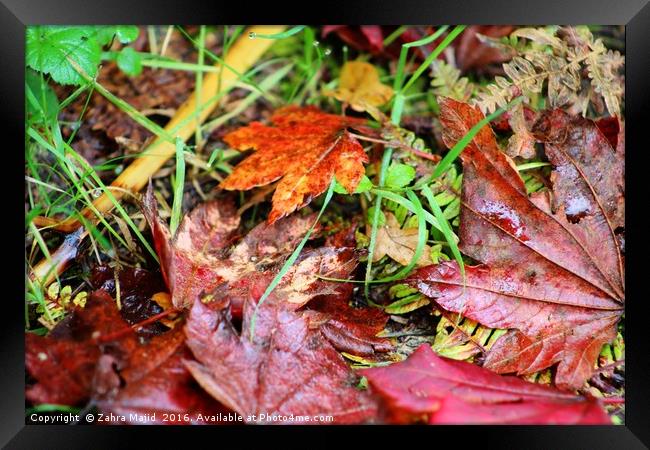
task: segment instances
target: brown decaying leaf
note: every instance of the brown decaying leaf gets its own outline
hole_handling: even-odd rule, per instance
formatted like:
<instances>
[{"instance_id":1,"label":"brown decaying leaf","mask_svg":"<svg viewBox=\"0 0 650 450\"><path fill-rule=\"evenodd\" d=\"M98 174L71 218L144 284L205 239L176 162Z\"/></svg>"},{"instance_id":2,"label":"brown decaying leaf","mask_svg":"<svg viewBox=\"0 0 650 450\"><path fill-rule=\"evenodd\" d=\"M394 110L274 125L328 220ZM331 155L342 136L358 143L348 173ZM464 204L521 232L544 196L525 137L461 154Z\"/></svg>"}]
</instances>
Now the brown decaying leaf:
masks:
<instances>
[{"instance_id":1,"label":"brown decaying leaf","mask_svg":"<svg viewBox=\"0 0 650 450\"><path fill-rule=\"evenodd\" d=\"M143 203L144 212L152 230L156 250L158 254L165 279L172 294L173 304L178 308L186 307L203 294L209 295L218 287L226 290L232 295L236 295L239 286L246 287L247 281L246 277L254 273L277 270L284 259L292 252L316 219L313 214L305 216L293 215L272 224L260 223L236 244L240 218L237 214L233 203L228 199L221 199L201 204L184 218L175 236L171 237L168 227L159 216L153 190L149 188ZM317 279L315 275L327 264L329 259L337 259L337 253L334 248L331 253L304 252L299 264L294 265L286 276L284 285L294 290L292 295L287 294L287 300L300 306L306 302L305 298L298 298L298 288L308 290ZM291 283L294 277L302 275L303 284ZM241 312L241 303L233 301L233 308ZM312 255L311 259L304 255Z\"/></svg>"},{"instance_id":2,"label":"brown decaying leaf","mask_svg":"<svg viewBox=\"0 0 650 450\"><path fill-rule=\"evenodd\" d=\"M464 172L459 249L466 255L485 265L466 267L466 287L456 263L449 262L420 269L410 277L410 283L448 310L458 312L491 328L511 328L510 332L500 338L488 352L484 366L500 373L529 374L558 363L555 385L567 389L579 389L590 376L602 345L614 338L624 299L622 264L612 226L622 225L622 159L592 122L581 118L571 118L557 110L543 116L535 127L538 138L546 141L546 151L555 168L552 176L555 212L551 211L549 199L544 194L528 198L523 183L508 157L501 153L491 130L486 126L465 149L462 155ZM445 128L444 142L451 148L484 115L477 109L450 99L441 99L441 120Z\"/></svg>"},{"instance_id":3,"label":"brown decaying leaf","mask_svg":"<svg viewBox=\"0 0 650 450\"><path fill-rule=\"evenodd\" d=\"M232 316L241 318L243 304L250 294L252 279L276 274L285 260L314 222L315 215L301 216L295 213L272 224L261 222L229 251L230 244L234 243L239 217L234 215L234 207L226 201L218 200L200 205L184 219L175 237L171 238L167 225L158 217L156 200L151 189L146 194L143 209L153 231L155 245L175 306L183 308L203 295L216 299L224 297L230 300ZM341 236L334 245L303 250L299 258L287 272L275 290L289 309L297 310L314 299L314 306L310 305L311 313L316 314L313 326L324 326L323 332L336 348L355 354L368 355L389 350L391 346L388 340L374 337L385 325L387 315L370 308L353 309L346 303L352 292L352 285L321 280L319 276L347 279L358 264L358 255L351 241ZM344 317L348 311L350 316Z\"/></svg>"},{"instance_id":4,"label":"brown decaying leaf","mask_svg":"<svg viewBox=\"0 0 650 450\"><path fill-rule=\"evenodd\" d=\"M26 398L36 404L45 403L69 405L80 405L87 401L93 391L93 379L97 362L102 355L108 355L120 359L127 355L137 344L137 337L128 325L121 317L111 297L105 292L100 290L92 293L84 308L77 308L54 328L48 336L40 336L30 333L26 334L26 344L25 363L27 372L36 381L26 387ZM99 339L119 333L121 339L107 342L99 346Z\"/></svg>"},{"instance_id":5,"label":"brown decaying leaf","mask_svg":"<svg viewBox=\"0 0 650 450\"><path fill-rule=\"evenodd\" d=\"M171 293L174 306L180 308L190 305L201 292L208 292L219 284L224 281L224 275L218 271L222 268L221 259L226 248L236 237L240 219L237 215L234 202L226 200L217 200L202 204L185 217L173 237L167 225L158 215L157 202L150 182L142 207L145 216L152 231L155 248L159 258L163 275Z\"/></svg>"},{"instance_id":6,"label":"brown decaying leaf","mask_svg":"<svg viewBox=\"0 0 650 450\"><path fill-rule=\"evenodd\" d=\"M612 424L603 408L596 400L572 395L546 386L527 382L513 376L500 376L490 371L470 363L443 358L436 355L428 344L423 344L405 361L385 367L367 369L360 371L367 378L372 390L383 398L382 410L388 421L394 423L408 423L420 420L432 424Z\"/></svg>"},{"instance_id":7,"label":"brown decaying leaf","mask_svg":"<svg viewBox=\"0 0 650 450\"><path fill-rule=\"evenodd\" d=\"M370 111L387 102L392 97L393 93L392 88L380 82L377 70L372 64L361 61L352 61L345 63L341 71L339 82L339 87L333 91L327 91L323 94L331 96L342 102L350 105L352 109L362 112L365 111Z\"/></svg>"},{"instance_id":8,"label":"brown decaying leaf","mask_svg":"<svg viewBox=\"0 0 650 450\"><path fill-rule=\"evenodd\" d=\"M286 304L274 292L259 308L254 338L249 333L256 302L271 278L267 276L251 281L259 286L251 289L245 302L241 336L237 332L230 321L229 307L206 305L199 301L195 302L185 328L188 344L198 362L188 361L186 365L200 385L216 399L241 415L248 423L309 423L314 416L326 415L333 416L335 423L361 423L373 419L376 413L376 402L367 393L356 388L358 379L342 358L317 329L309 329L309 319L286 308ZM279 420L272 420L273 415L280 416ZM287 419L293 414L294 420Z\"/></svg>"},{"instance_id":9,"label":"brown decaying leaf","mask_svg":"<svg viewBox=\"0 0 650 450\"><path fill-rule=\"evenodd\" d=\"M413 257L418 241L418 228L410 228L402 229L398 221L392 213L386 213L386 224L378 229L375 251L373 258L373 262L377 262L386 255L404 266L408 265ZM431 248L426 244L422 254L417 262L417 268L431 264L430 254Z\"/></svg>"},{"instance_id":10,"label":"brown decaying leaf","mask_svg":"<svg viewBox=\"0 0 650 450\"><path fill-rule=\"evenodd\" d=\"M364 133L374 134L365 124L364 120L325 113L314 107L288 106L275 111L271 118L272 127L256 122L227 134L224 139L229 145L238 150L256 149L255 153L237 165L220 186L229 190L246 190L281 180L278 184L272 199L272 209L267 222L272 223L307 204L327 189L333 177L350 193L354 192L364 173L364 166L369 160L360 143L346 129L353 128Z\"/></svg>"}]
</instances>

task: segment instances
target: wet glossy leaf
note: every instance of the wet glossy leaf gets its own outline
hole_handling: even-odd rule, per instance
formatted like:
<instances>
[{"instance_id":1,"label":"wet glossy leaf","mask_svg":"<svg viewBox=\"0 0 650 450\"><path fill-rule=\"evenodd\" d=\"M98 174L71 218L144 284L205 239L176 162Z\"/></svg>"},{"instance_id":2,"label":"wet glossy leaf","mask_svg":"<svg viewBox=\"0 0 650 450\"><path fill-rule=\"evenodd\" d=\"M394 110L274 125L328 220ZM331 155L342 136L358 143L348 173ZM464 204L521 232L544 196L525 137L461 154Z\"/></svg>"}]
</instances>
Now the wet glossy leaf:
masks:
<instances>
[{"instance_id":1,"label":"wet glossy leaf","mask_svg":"<svg viewBox=\"0 0 650 450\"><path fill-rule=\"evenodd\" d=\"M185 360L191 359L191 353L184 343L185 337L181 327L154 338L146 345L140 346L131 354L125 364L126 368L119 373L124 382L124 386L118 386L96 399L97 406L103 413L127 417L127 423L138 424L210 424L210 422L198 419L198 415L211 416L228 410L208 396L196 383L184 364ZM98 374L97 378L106 378L117 375L112 367L100 367L105 373Z\"/></svg>"},{"instance_id":2,"label":"wet glossy leaf","mask_svg":"<svg viewBox=\"0 0 650 450\"><path fill-rule=\"evenodd\" d=\"M305 314L310 318L310 327L318 327L322 333L337 350L360 356L368 356L392 350L392 344L388 339L376 337L383 330L389 317L382 309L368 306L362 307L354 307L349 304L349 300L353 287L349 284L342 288L336 295L332 295L319 297L309 302Z\"/></svg>"},{"instance_id":3,"label":"wet glossy leaf","mask_svg":"<svg viewBox=\"0 0 650 450\"><path fill-rule=\"evenodd\" d=\"M230 322L229 308L207 305L199 301L194 304L185 329L188 344L198 362L188 362L187 366L199 384L217 400L243 416L248 422L261 423L270 422L268 415L295 416L295 420L289 423L311 423L300 416L332 415L335 423L359 423L372 420L376 413L376 403L367 393L356 388L357 378L339 354L317 330L310 330L308 319L283 307L283 302L273 293L259 309L255 337L249 335L250 325L256 302L270 278L260 278L259 288L252 291L245 303L241 336ZM267 417L259 417L263 412Z\"/></svg>"},{"instance_id":4,"label":"wet glossy leaf","mask_svg":"<svg viewBox=\"0 0 650 450\"><path fill-rule=\"evenodd\" d=\"M35 381L26 386L26 398L35 404L44 403L71 405L82 405L89 399L93 392L95 368L102 354L121 361L138 345L135 333L121 317L112 298L105 291L96 291L89 298L84 308L76 308L72 314L62 321L46 336L38 336L30 333L26 335L26 349L25 364L27 372ZM118 336L114 340L110 336Z\"/></svg>"},{"instance_id":5,"label":"wet glossy leaf","mask_svg":"<svg viewBox=\"0 0 650 450\"><path fill-rule=\"evenodd\" d=\"M555 385L568 389L579 389L591 375L602 345L614 338L624 299L622 265L612 225L620 222L622 193L620 189L621 165L609 143L593 123L585 119L563 121L550 129L563 139L547 138L546 151L555 168L552 176L556 209L553 213L546 193L528 196L522 181L510 161L498 148L492 131L486 126L462 153L464 174L460 230L461 252L485 265L467 267L465 283L455 262L448 262L420 269L411 276L411 283L447 310L458 312L491 328L510 328L510 332L499 339L486 355L485 366L500 373L529 374L558 363ZM450 147L484 116L476 108L445 98L441 103L446 144ZM571 196L580 195L580 211L572 210ZM604 171L600 163L603 158L612 160L613 166ZM551 112L551 120L558 120L558 112ZM538 130L548 129L539 124Z\"/></svg>"},{"instance_id":6,"label":"wet glossy leaf","mask_svg":"<svg viewBox=\"0 0 650 450\"><path fill-rule=\"evenodd\" d=\"M365 369L360 372L367 378L372 390L384 399L383 410L389 421L395 423L409 423L413 421L423 421L430 424L611 424L601 405L596 400L572 395L549 387L527 382L512 376L501 376L473 364L439 357L431 349L429 345L423 344L407 360L387 367Z\"/></svg>"}]
</instances>

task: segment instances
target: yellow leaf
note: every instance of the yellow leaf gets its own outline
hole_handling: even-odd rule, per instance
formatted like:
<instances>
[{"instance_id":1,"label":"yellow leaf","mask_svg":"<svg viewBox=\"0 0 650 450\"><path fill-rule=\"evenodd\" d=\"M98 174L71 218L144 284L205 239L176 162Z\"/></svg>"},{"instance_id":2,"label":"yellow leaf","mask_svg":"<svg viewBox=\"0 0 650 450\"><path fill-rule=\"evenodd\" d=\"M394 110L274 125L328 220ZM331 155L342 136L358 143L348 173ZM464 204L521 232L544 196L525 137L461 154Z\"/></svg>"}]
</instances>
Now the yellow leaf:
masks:
<instances>
[{"instance_id":1,"label":"yellow leaf","mask_svg":"<svg viewBox=\"0 0 650 450\"><path fill-rule=\"evenodd\" d=\"M356 111L366 111L370 112L388 101L392 97L393 93L392 88L380 82L378 73L375 67L371 64L359 61L346 62L342 69L338 89L323 93L326 95L331 96L342 102L349 104Z\"/></svg>"},{"instance_id":2,"label":"yellow leaf","mask_svg":"<svg viewBox=\"0 0 650 450\"><path fill-rule=\"evenodd\" d=\"M152 296L152 300L159 305L162 309L166 311L173 308L171 297L168 292L158 292ZM176 314L170 314L169 316L160 320L164 325L171 329L173 329L181 317Z\"/></svg>"}]
</instances>

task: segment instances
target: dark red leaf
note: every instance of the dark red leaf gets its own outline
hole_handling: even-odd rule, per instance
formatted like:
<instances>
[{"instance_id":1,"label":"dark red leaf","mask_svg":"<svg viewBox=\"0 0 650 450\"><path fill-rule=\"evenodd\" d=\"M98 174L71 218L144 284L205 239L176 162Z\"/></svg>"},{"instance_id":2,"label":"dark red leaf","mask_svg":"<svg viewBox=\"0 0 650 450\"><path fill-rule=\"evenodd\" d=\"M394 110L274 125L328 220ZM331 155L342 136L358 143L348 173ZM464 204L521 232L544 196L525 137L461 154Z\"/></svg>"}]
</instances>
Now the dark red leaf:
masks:
<instances>
[{"instance_id":1,"label":"dark red leaf","mask_svg":"<svg viewBox=\"0 0 650 450\"><path fill-rule=\"evenodd\" d=\"M32 333L27 333L25 337L25 345L26 349L25 362L27 372L35 379L36 383L27 386L25 393L26 399L34 404L46 403L77 406L86 402L91 393L91 387L95 366L100 355L99 347L69 340L59 340L38 336Z\"/></svg>"},{"instance_id":2,"label":"dark red leaf","mask_svg":"<svg viewBox=\"0 0 650 450\"><path fill-rule=\"evenodd\" d=\"M208 424L213 422L200 418L199 413L204 417L218 416L219 411L225 414L228 410L208 396L196 383L186 368L183 361L192 357L184 342L185 338L182 328L178 327L172 331L155 337L146 345L138 347L129 357L125 369L118 374L124 381L124 386L106 394L96 400L97 407L105 414L111 413L116 417L122 416L127 418L127 423L140 424ZM105 372L99 376L108 377L115 373L112 367L99 368Z\"/></svg>"},{"instance_id":3,"label":"dark red leaf","mask_svg":"<svg viewBox=\"0 0 650 450\"><path fill-rule=\"evenodd\" d=\"M405 361L385 367L366 369L361 372L366 376L373 391L383 398L384 413L392 423L408 423L414 421L424 421L430 424L611 424L602 407L597 401L565 393L549 387L524 381L516 377L499 375L470 363L443 358L436 355L428 344L423 344Z\"/></svg>"},{"instance_id":4,"label":"dark red leaf","mask_svg":"<svg viewBox=\"0 0 650 450\"><path fill-rule=\"evenodd\" d=\"M91 394L95 367L101 355L109 355L117 360L124 360L137 344L137 338L134 332L122 319L112 299L105 291L96 291L91 294L84 308L78 308L58 325L48 336L38 336L30 333L26 335L26 356L25 363L27 372L36 381L26 387L26 398L35 404L44 403L71 405L80 405L87 401Z\"/></svg>"},{"instance_id":5,"label":"dark red leaf","mask_svg":"<svg viewBox=\"0 0 650 450\"><path fill-rule=\"evenodd\" d=\"M378 54L382 52L383 48L383 44L384 34L381 26L371 25L360 26L357 28L344 25L324 25L322 31L323 38L335 31L342 40L354 48L364 51L368 51L374 54Z\"/></svg>"},{"instance_id":6,"label":"dark red leaf","mask_svg":"<svg viewBox=\"0 0 650 450\"><path fill-rule=\"evenodd\" d=\"M475 26L467 27L450 46L454 51L455 65L464 72L471 71L492 74L502 72L501 63L509 60L512 56L500 49L481 42L477 36L479 34L494 38L498 38L509 35L516 27L503 25L495 26ZM384 47L383 42L396 28L388 26L363 26L327 25L321 30L324 37L335 32L342 40L353 48L363 52L368 52L374 55L395 58L399 57L401 44L417 41L433 34L437 30L431 27L415 26L408 27L389 47ZM444 40L444 35L431 43L414 48L413 51L420 60L424 59ZM445 60L444 52L438 57Z\"/></svg>"},{"instance_id":7,"label":"dark red leaf","mask_svg":"<svg viewBox=\"0 0 650 450\"><path fill-rule=\"evenodd\" d=\"M513 26L484 26L473 25L467 27L454 42L456 64L462 72L475 71L482 73L498 73L502 72L501 63L510 60L513 55L504 53L502 50L488 45L480 41L476 34L479 34L494 38L498 38L509 35L516 28Z\"/></svg>"},{"instance_id":8,"label":"dark red leaf","mask_svg":"<svg viewBox=\"0 0 650 450\"><path fill-rule=\"evenodd\" d=\"M268 417L274 415L285 416L278 422L295 423L313 423L308 420L319 415L333 416L335 423L360 423L374 419L377 404L366 392L355 388L358 379L337 352L317 330L310 330L308 319L283 307L284 303L273 294L259 308L255 337L249 335L256 299L252 297L245 302L241 336L237 332L230 321L229 308L214 310L199 301L195 302L185 329L188 344L198 362L187 362L187 366L201 386L216 399L241 415L250 423L277 423ZM285 419L293 414L295 420ZM268 277L260 286L268 284Z\"/></svg>"},{"instance_id":9,"label":"dark red leaf","mask_svg":"<svg viewBox=\"0 0 650 450\"><path fill-rule=\"evenodd\" d=\"M306 312L310 320L310 326L316 326L320 328L321 332L337 350L361 356L367 356L392 350L393 346L388 339L375 337L383 330L389 317L382 309L369 307L351 307L348 300L349 295L326 296L315 299L308 303ZM352 287L346 284L351 294Z\"/></svg>"},{"instance_id":10,"label":"dark red leaf","mask_svg":"<svg viewBox=\"0 0 650 450\"><path fill-rule=\"evenodd\" d=\"M180 308L190 305L203 292L208 292L224 281L223 274L217 273L227 245L231 243L239 226L239 219L233 202L226 200L217 200L205 203L194 209L182 222L173 238L167 226L158 214L156 200L150 183L143 204L143 210L153 234L155 247L159 257L162 271L171 293L174 306Z\"/></svg>"},{"instance_id":11,"label":"dark red leaf","mask_svg":"<svg viewBox=\"0 0 650 450\"><path fill-rule=\"evenodd\" d=\"M555 381L558 387L577 390L590 377L597 357L603 344L613 339L622 310L623 293L622 270L615 238L610 225L620 213L620 161L611 156L615 152L593 123L582 119L569 119L556 112L539 120L542 125L553 120L554 126L537 126L538 135L548 129L546 151L556 168L552 176L557 211L552 213L547 195L528 197L523 183L510 159L501 153L491 130L486 126L465 149L462 155L464 172L460 231L460 250L485 266L467 267L466 287L455 262L421 268L410 277L410 282L426 295L434 298L443 308L457 312L490 327L513 329L498 340L488 353L484 366L502 373L529 374L559 362ZM451 148L483 116L478 109L450 99L441 99L445 143ZM577 218L566 205L576 193L587 207ZM595 156L612 162L612 169L602 167Z\"/></svg>"}]
</instances>

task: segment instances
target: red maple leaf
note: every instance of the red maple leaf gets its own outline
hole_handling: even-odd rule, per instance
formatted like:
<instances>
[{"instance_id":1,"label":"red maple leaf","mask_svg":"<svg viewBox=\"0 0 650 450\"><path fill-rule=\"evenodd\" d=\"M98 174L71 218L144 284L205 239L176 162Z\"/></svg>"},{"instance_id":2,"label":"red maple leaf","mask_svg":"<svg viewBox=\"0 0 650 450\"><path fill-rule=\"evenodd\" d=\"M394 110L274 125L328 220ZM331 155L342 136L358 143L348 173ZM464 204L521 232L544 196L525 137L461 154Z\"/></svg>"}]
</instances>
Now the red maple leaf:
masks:
<instances>
[{"instance_id":1,"label":"red maple leaf","mask_svg":"<svg viewBox=\"0 0 650 450\"><path fill-rule=\"evenodd\" d=\"M424 421L430 424L612 424L600 403L595 400L569 394L543 385L527 382L513 376L502 376L473 364L440 357L436 355L428 344L423 344L405 361L385 367L365 369L360 372L367 378L372 390L383 398L383 412L389 422L398 423L409 423L415 421Z\"/></svg>"},{"instance_id":2,"label":"red maple leaf","mask_svg":"<svg viewBox=\"0 0 650 450\"><path fill-rule=\"evenodd\" d=\"M227 134L223 139L232 147L239 150L256 149L255 153L237 165L229 176L222 182L221 187L230 190L247 190L280 180L272 197L272 208L267 221L272 223L307 204L327 189L333 177L350 193L354 192L364 173L364 166L369 160L360 143L346 129L353 128L367 134L374 134L364 120L325 113L314 107L287 106L275 111L271 118L272 127L256 122Z\"/></svg>"},{"instance_id":3,"label":"red maple leaf","mask_svg":"<svg viewBox=\"0 0 650 450\"><path fill-rule=\"evenodd\" d=\"M188 344L198 362L188 361L187 366L201 386L216 399L242 416L248 423L313 423L309 420L319 416L332 416L334 423L360 423L373 419L376 412L376 402L364 391L357 388L358 378L318 329L310 329L308 318L286 307L285 303L274 293L258 308L255 335L251 335L251 323L258 299L271 279L267 275L251 281L250 297L245 300L241 335L237 332L230 320L229 307L219 304L206 305L199 301L194 304L185 329Z\"/></svg>"},{"instance_id":4,"label":"red maple leaf","mask_svg":"<svg viewBox=\"0 0 650 450\"><path fill-rule=\"evenodd\" d=\"M487 354L484 366L501 373L529 374L558 363L555 384L562 388L579 389L590 376L602 345L612 340L623 309L623 268L613 227L622 226L622 158L592 121L580 118L571 118L558 110L542 116L534 128L538 138L546 141L546 153L555 169L552 175L554 212L547 194L529 197L512 161L498 149L495 137L489 127L484 127L462 153L464 172L460 232L460 248L464 254L484 264L466 268L466 286L455 261L418 269L408 281L445 309L460 313L489 327L512 329L497 341ZM440 100L445 142L451 149L484 115L469 105L445 98Z\"/></svg>"}]
</instances>

